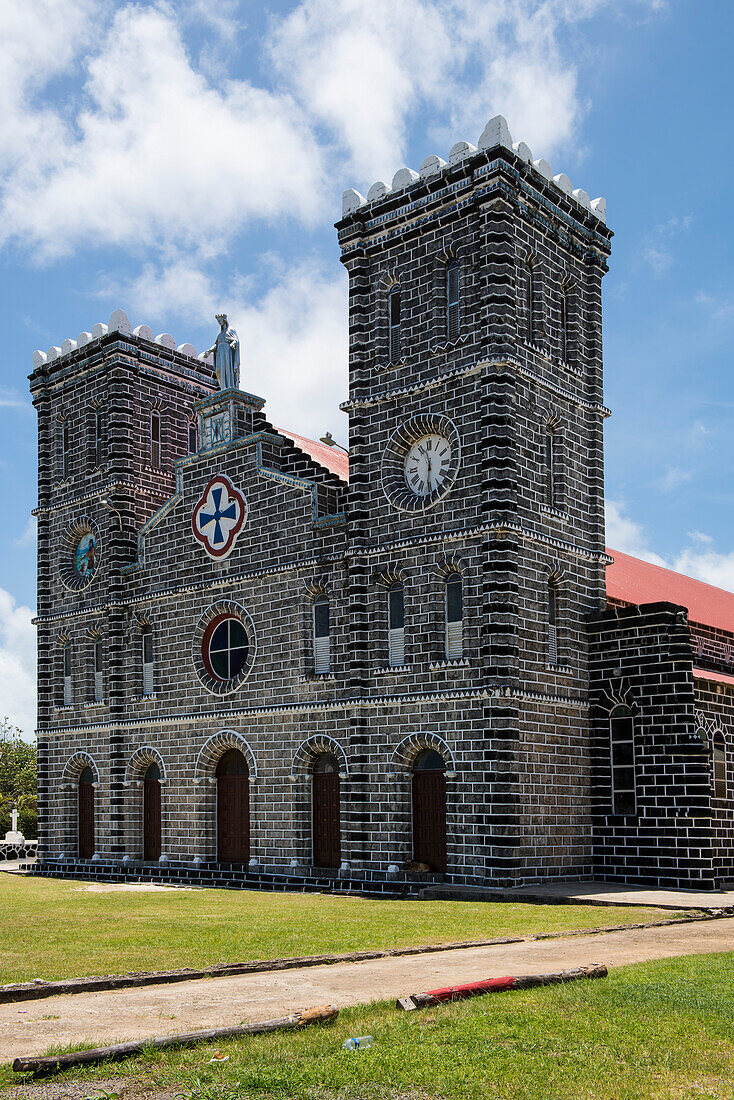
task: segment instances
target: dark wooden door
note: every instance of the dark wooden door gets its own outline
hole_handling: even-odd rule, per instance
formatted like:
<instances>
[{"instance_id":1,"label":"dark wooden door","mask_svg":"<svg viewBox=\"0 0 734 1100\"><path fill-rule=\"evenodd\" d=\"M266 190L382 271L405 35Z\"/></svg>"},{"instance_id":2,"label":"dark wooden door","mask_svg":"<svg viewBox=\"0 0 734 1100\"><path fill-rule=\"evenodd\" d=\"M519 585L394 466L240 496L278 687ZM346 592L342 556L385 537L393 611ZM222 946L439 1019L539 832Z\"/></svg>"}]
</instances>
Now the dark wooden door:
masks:
<instances>
[{"instance_id":1,"label":"dark wooden door","mask_svg":"<svg viewBox=\"0 0 734 1100\"><path fill-rule=\"evenodd\" d=\"M160 782L156 779L145 779L143 785L143 811L144 861L156 861L160 859L162 847L161 832L161 789Z\"/></svg>"},{"instance_id":2,"label":"dark wooden door","mask_svg":"<svg viewBox=\"0 0 734 1100\"><path fill-rule=\"evenodd\" d=\"M94 787L92 782L80 782L78 788L78 854L81 859L91 859L94 854L95 846L94 797Z\"/></svg>"},{"instance_id":3,"label":"dark wooden door","mask_svg":"<svg viewBox=\"0 0 734 1100\"><path fill-rule=\"evenodd\" d=\"M322 867L339 867L341 863L340 804L340 778L338 772L326 772L313 774L312 806L313 828L313 864Z\"/></svg>"},{"instance_id":4,"label":"dark wooden door","mask_svg":"<svg viewBox=\"0 0 734 1100\"><path fill-rule=\"evenodd\" d=\"M217 781L218 861L223 862L247 862L249 858L250 839L249 834L249 783L247 775L219 775Z\"/></svg>"},{"instance_id":5,"label":"dark wooden door","mask_svg":"<svg viewBox=\"0 0 734 1100\"><path fill-rule=\"evenodd\" d=\"M413 835L413 857L416 862L426 863L433 872L445 872L447 864L446 849L446 785L443 771L436 770L414 771L412 779Z\"/></svg>"}]
</instances>

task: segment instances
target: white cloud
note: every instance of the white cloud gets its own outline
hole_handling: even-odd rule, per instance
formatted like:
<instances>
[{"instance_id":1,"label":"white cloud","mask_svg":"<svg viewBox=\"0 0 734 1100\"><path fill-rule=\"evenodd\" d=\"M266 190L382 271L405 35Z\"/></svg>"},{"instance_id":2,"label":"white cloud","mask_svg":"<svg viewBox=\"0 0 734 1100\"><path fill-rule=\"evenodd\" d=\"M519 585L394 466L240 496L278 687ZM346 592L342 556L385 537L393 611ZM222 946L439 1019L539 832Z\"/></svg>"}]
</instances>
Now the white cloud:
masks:
<instances>
[{"instance_id":1,"label":"white cloud","mask_svg":"<svg viewBox=\"0 0 734 1100\"><path fill-rule=\"evenodd\" d=\"M623 504L607 499L605 508L606 516L606 543L610 548L664 567L666 563L662 557L650 549L648 545L648 538L642 526L623 513Z\"/></svg>"},{"instance_id":2,"label":"white cloud","mask_svg":"<svg viewBox=\"0 0 734 1100\"><path fill-rule=\"evenodd\" d=\"M318 438L328 428L338 437L346 435L346 419L337 406L346 397L348 381L347 278L339 266L335 272L327 271L316 258L285 268L277 256L265 256L262 265L266 292L255 295L253 280L239 279L218 286L202 269L181 259L159 270L150 264L133 283L116 288L117 295L148 321L174 315L210 325L215 312L223 308L242 339L242 387L267 399L266 414L275 425Z\"/></svg>"},{"instance_id":3,"label":"white cloud","mask_svg":"<svg viewBox=\"0 0 734 1100\"><path fill-rule=\"evenodd\" d=\"M0 587L0 719L7 716L13 725L19 726L27 739L31 739L36 729L36 632L31 620L33 614L28 607L18 606L9 592Z\"/></svg>"},{"instance_id":4,"label":"white cloud","mask_svg":"<svg viewBox=\"0 0 734 1100\"><path fill-rule=\"evenodd\" d=\"M698 291L695 298L697 303L707 309L712 319L726 322L734 319L734 295L713 295L703 291Z\"/></svg>"},{"instance_id":5,"label":"white cloud","mask_svg":"<svg viewBox=\"0 0 734 1100\"><path fill-rule=\"evenodd\" d=\"M691 576L721 588L734 591L734 551L727 553L719 553L713 550L698 551L688 548L677 555L672 568L686 575Z\"/></svg>"},{"instance_id":6,"label":"white cloud","mask_svg":"<svg viewBox=\"0 0 734 1100\"><path fill-rule=\"evenodd\" d=\"M671 492L690 482L693 477L692 471L682 469L679 467L670 467L658 484L663 492Z\"/></svg>"},{"instance_id":7,"label":"white cloud","mask_svg":"<svg viewBox=\"0 0 734 1100\"><path fill-rule=\"evenodd\" d=\"M713 538L709 535L703 532L696 530L687 532L687 537L692 541L705 544L709 544L713 543Z\"/></svg>"},{"instance_id":8,"label":"white cloud","mask_svg":"<svg viewBox=\"0 0 734 1100\"><path fill-rule=\"evenodd\" d=\"M674 255L673 246L675 238L689 230L693 216L689 214L683 217L673 216L667 222L659 224L653 228L643 241L643 258L656 275L662 275L672 267L674 262Z\"/></svg>"},{"instance_id":9,"label":"white cloud","mask_svg":"<svg viewBox=\"0 0 734 1100\"><path fill-rule=\"evenodd\" d=\"M21 547L32 546L36 545L38 529L37 519L34 515L30 516L22 533L18 536L13 538L13 545Z\"/></svg>"},{"instance_id":10,"label":"white cloud","mask_svg":"<svg viewBox=\"0 0 734 1100\"><path fill-rule=\"evenodd\" d=\"M267 219L283 214L311 221L321 206L322 158L304 117L289 96L269 92L243 80L226 80L216 87L193 68L171 8L128 5L117 11L96 53L89 55L84 102L70 121L46 109L47 129L57 131L51 150L37 154L34 141L27 144L25 157L18 154L4 185L0 239L12 237L35 249L41 258L50 258L84 245L115 244L133 251L182 243L192 250L225 251L233 236L250 218ZM38 120L27 99L20 109L20 116Z\"/></svg>"}]
</instances>

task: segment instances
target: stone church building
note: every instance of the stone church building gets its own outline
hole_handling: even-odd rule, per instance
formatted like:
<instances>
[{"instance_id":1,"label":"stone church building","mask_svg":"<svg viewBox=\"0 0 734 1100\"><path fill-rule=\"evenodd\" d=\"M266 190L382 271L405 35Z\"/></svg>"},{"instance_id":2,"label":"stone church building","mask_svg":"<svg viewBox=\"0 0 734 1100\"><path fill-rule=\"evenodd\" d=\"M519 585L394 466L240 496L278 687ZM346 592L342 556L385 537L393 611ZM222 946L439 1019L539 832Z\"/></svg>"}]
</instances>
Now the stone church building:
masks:
<instances>
[{"instance_id":1,"label":"stone church building","mask_svg":"<svg viewBox=\"0 0 734 1100\"><path fill-rule=\"evenodd\" d=\"M601 288L611 244L603 206L510 137L504 119L494 118L474 146L466 142L371 187L366 198L348 190L337 232L349 284L348 458L329 437L314 442L271 424L263 398L231 385L234 359L217 381L213 357L114 312L109 322L34 357L31 390L39 421L38 567L40 871L48 875L402 892L438 882L490 887L594 876L627 882L713 888L734 877L732 739L734 675L734 595L605 550ZM223 317L221 340L237 340Z\"/></svg>"}]
</instances>

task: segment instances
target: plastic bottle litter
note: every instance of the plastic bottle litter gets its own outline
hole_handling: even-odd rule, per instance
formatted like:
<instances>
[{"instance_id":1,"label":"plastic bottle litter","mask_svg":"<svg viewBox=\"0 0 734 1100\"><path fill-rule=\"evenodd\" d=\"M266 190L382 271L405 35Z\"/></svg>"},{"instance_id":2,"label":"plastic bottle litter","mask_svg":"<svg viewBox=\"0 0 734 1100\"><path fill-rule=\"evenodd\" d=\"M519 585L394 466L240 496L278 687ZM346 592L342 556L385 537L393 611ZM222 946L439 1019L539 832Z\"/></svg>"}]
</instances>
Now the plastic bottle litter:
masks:
<instances>
[{"instance_id":1,"label":"plastic bottle litter","mask_svg":"<svg viewBox=\"0 0 734 1100\"><path fill-rule=\"evenodd\" d=\"M353 1051L360 1049L364 1049L370 1047L374 1041L372 1035L366 1035L368 1036L353 1037L346 1040L343 1044L342 1049Z\"/></svg>"}]
</instances>

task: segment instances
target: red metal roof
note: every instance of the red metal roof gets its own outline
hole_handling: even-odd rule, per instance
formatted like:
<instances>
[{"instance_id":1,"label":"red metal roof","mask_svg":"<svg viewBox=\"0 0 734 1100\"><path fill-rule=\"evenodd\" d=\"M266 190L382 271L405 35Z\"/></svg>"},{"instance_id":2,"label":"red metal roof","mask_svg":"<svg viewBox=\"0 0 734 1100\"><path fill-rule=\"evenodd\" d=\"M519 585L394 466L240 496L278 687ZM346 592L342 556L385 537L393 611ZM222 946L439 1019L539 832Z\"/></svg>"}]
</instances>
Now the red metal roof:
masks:
<instances>
[{"instance_id":1,"label":"red metal roof","mask_svg":"<svg viewBox=\"0 0 734 1100\"><path fill-rule=\"evenodd\" d=\"M722 683L729 685L734 685L734 675L727 674L722 672L699 669L694 667L693 672L694 677L711 681Z\"/></svg>"},{"instance_id":2,"label":"red metal roof","mask_svg":"<svg viewBox=\"0 0 734 1100\"><path fill-rule=\"evenodd\" d=\"M282 435L288 438L302 451L311 457L319 464L333 473L343 481L348 482L349 478L349 461L348 454L336 446L331 447L326 444L312 440L283 429L277 429L277 431Z\"/></svg>"},{"instance_id":3,"label":"red metal roof","mask_svg":"<svg viewBox=\"0 0 734 1100\"><path fill-rule=\"evenodd\" d=\"M607 567L607 596L632 604L667 602L687 607L690 621L728 631L734 633L734 593L641 560L608 548L607 553L614 558L614 563Z\"/></svg>"}]
</instances>

